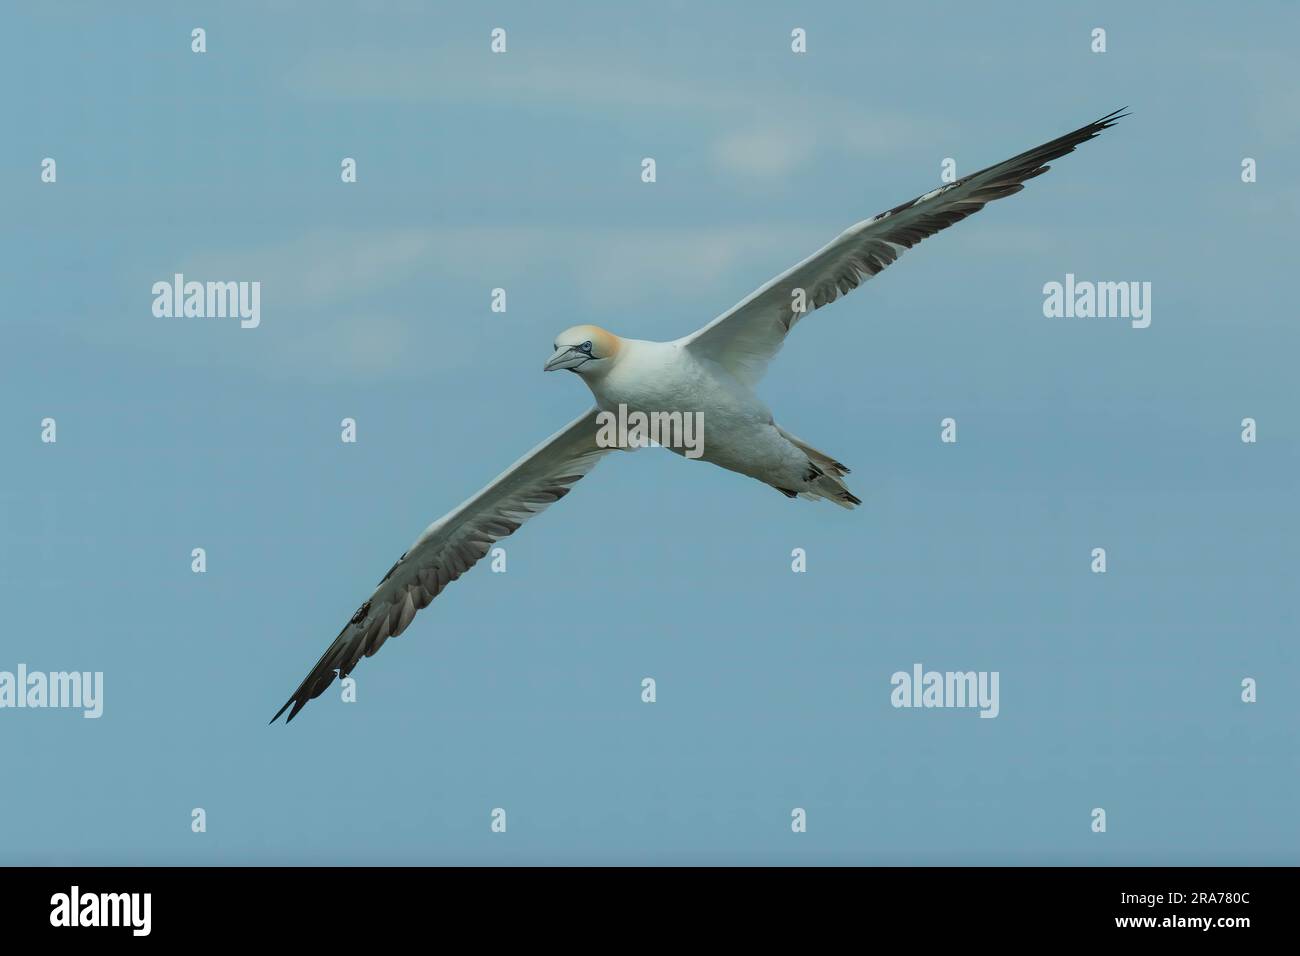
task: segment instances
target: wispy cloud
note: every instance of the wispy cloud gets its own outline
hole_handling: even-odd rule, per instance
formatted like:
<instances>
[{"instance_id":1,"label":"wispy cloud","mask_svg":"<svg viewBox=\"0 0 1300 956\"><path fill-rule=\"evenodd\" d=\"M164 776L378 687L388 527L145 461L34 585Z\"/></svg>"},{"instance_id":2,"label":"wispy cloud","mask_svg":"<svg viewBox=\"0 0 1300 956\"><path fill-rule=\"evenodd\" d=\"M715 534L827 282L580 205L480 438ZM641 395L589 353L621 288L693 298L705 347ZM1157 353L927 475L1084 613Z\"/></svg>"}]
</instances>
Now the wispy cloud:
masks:
<instances>
[{"instance_id":1,"label":"wispy cloud","mask_svg":"<svg viewBox=\"0 0 1300 956\"><path fill-rule=\"evenodd\" d=\"M868 209L818 230L782 223L679 227L591 227L567 224L512 224L317 230L259 245L193 250L174 265L142 264L141 274L169 275L173 268L198 279L242 279L262 281L263 326L252 333L187 325L185 334L202 335L205 359L253 369L273 378L324 382L417 376L465 362L480 332L473 321L456 321L478 289L485 315L491 287L517 288L535 279L567 300L548 303L548 312L567 321L598 320L634 335L681 334L708 320L772 275L800 259ZM286 68L281 83L297 99L322 103L444 104L516 111L522 108L621 118L629 112L661 113L702 145L707 160L722 177L758 188L797 174L827 154L872 155L901 151L921 140L935 141L935 126L865 106L858 100L800 96L777 78L694 75L688 79L643 62L518 52L493 57L485 50L314 49ZM619 319L668 304L681 322L675 329L627 327ZM118 344L166 350L176 338L142 321L140 335L120 338ZM436 324L438 354L425 348Z\"/></svg>"},{"instance_id":2,"label":"wispy cloud","mask_svg":"<svg viewBox=\"0 0 1300 956\"><path fill-rule=\"evenodd\" d=\"M187 256L185 268L200 275L264 276L283 302L308 308L374 298L377 293L417 274L431 279L481 283L486 290L506 276L523 277L545 273L560 279L575 292L578 308L627 307L648 297L661 297L666 289L683 298L714 287L757 256L786 254L792 262L801 257L803 245L832 237L778 225L710 227L636 228L518 225L487 225L414 229L321 230L275 244Z\"/></svg>"},{"instance_id":3,"label":"wispy cloud","mask_svg":"<svg viewBox=\"0 0 1300 956\"><path fill-rule=\"evenodd\" d=\"M542 58L519 52L503 56L471 55L461 50L434 52L355 49L311 52L290 67L283 77L286 90L302 98L334 102L381 100L397 102L508 103L545 101L557 107L587 110L597 105L623 109L648 108L701 112L754 110L753 98L710 83L693 84L636 64L587 58L579 62L551 56Z\"/></svg>"},{"instance_id":4,"label":"wispy cloud","mask_svg":"<svg viewBox=\"0 0 1300 956\"><path fill-rule=\"evenodd\" d=\"M1250 97L1242 104L1262 141L1270 143L1291 142L1300 130L1300 54L1267 50L1216 50L1206 50L1202 55L1205 61L1232 74L1232 78L1248 86Z\"/></svg>"},{"instance_id":5,"label":"wispy cloud","mask_svg":"<svg viewBox=\"0 0 1300 956\"><path fill-rule=\"evenodd\" d=\"M710 152L714 164L726 172L753 179L764 179L788 176L811 157L815 146L809 133L793 133L788 129L761 129L738 130L721 136L714 140Z\"/></svg>"},{"instance_id":6,"label":"wispy cloud","mask_svg":"<svg viewBox=\"0 0 1300 956\"><path fill-rule=\"evenodd\" d=\"M139 288L175 269L190 279L242 279L262 282L262 324L255 332L219 326L220 320L152 319L146 298L141 298L141 321L105 337L105 345L172 353L176 348L176 328L161 333L158 322L183 323L183 335L199 336L204 360L250 368L271 378L325 383L411 377L464 364L479 342L480 330L451 301L464 303L467 289L481 290L481 310L486 319L490 288L544 278L554 287L568 290L568 299L550 302L549 313L575 323L582 317L612 325L649 304L673 303L684 322L670 334L683 334L729 306L771 273L786 266L829 237L780 226L673 228L601 228L495 225L415 229L319 230L276 243L187 253L176 266L148 264L129 270ZM432 301L428 288L448 290L447 300ZM628 335L651 334L659 330L621 327ZM426 347L433 336L439 345L434 355Z\"/></svg>"},{"instance_id":7,"label":"wispy cloud","mask_svg":"<svg viewBox=\"0 0 1300 956\"><path fill-rule=\"evenodd\" d=\"M721 172L747 180L777 181L793 177L806 165L821 155L838 155L849 159L890 155L906 151L919 143L935 142L938 138L935 125L893 116L867 116L856 114L853 122L829 112L800 116L799 121L774 125L740 127L717 136L710 147L710 158Z\"/></svg>"},{"instance_id":8,"label":"wispy cloud","mask_svg":"<svg viewBox=\"0 0 1300 956\"><path fill-rule=\"evenodd\" d=\"M582 59L540 58L521 54L468 56L463 50L436 54L361 50L314 51L290 67L283 78L286 88L299 97L316 101L479 104L518 107L521 103L541 105L550 111L617 116L633 110L670 112L678 123L697 127L707 140L709 157L718 171L747 180L772 180L792 174L819 154L839 152L849 156L887 155L941 139L942 124L894 113L852 98L797 95L775 78L716 76L690 82L650 65L588 57Z\"/></svg>"}]
</instances>

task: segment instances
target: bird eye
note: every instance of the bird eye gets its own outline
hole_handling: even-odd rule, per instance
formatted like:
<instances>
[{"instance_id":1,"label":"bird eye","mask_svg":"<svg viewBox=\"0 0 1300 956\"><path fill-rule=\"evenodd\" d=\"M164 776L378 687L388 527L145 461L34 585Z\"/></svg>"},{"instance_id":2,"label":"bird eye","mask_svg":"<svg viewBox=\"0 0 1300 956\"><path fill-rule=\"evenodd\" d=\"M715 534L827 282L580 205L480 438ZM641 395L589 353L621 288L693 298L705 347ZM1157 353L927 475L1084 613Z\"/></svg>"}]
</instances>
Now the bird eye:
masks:
<instances>
[{"instance_id":1,"label":"bird eye","mask_svg":"<svg viewBox=\"0 0 1300 956\"><path fill-rule=\"evenodd\" d=\"M592 349L592 341L585 341L579 348L584 352L590 354Z\"/></svg>"}]
</instances>

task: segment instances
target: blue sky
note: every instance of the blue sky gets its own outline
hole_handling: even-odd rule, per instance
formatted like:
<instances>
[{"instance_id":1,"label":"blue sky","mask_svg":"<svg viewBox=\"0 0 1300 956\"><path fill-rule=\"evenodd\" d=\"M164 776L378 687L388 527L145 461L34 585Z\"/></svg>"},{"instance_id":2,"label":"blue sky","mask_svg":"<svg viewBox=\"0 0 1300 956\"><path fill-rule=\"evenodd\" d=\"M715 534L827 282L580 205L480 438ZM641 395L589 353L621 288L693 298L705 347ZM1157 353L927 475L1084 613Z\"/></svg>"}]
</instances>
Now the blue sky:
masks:
<instances>
[{"instance_id":1,"label":"blue sky","mask_svg":"<svg viewBox=\"0 0 1300 956\"><path fill-rule=\"evenodd\" d=\"M59 710L0 710L0 863L1297 863L1297 445L1293 285L1300 105L1294 5L1012 4L977 10L934 5L662 3L647 5L141 4L124 13L85 3L8 13L0 35L3 366L0 585L7 614L0 669L103 671L104 717ZM334 687L289 726L265 724L398 554L430 523L591 402L579 380L540 373L556 331L584 321L650 340L685 335L855 222L936 186L944 157L970 173L1127 104L1134 114L1010 198L926 242L850 296L800 325L759 390L786 427L852 466L857 512L783 498L756 482L654 449L605 461L563 501L507 541L508 573L476 567L355 673L359 701L344 705ZM913 665L1000 672L1000 716L891 708L889 676ZM173 275L262 282L262 323L153 317L150 287ZM1065 277L1152 283L1152 324L1044 318L1041 287ZM491 28L507 29L508 54L488 52ZM1107 548L1107 574L1089 572L1092 548ZM959 442L939 443L939 420L952 416ZM339 442L342 418L357 419L358 443ZM358 183L340 182L341 158L357 159ZM808 53L790 53L792 28L807 30ZM791 833L791 808L807 809L808 832ZM493 287L507 289L508 312L488 310ZM492 808L508 811L507 833L489 832ZM43 418L58 420L57 444L39 441ZM1258 680L1258 703L1240 701L1242 678ZM206 28L208 53L190 52L193 27ZM1093 27L1107 29L1107 53L1089 51ZM192 548L207 549L207 573L190 572ZM807 551L808 573L790 572L791 549ZM40 182L42 158L57 160L57 183ZM1240 441L1242 418L1258 421L1258 442ZM1107 809L1107 833L1091 832L1092 808ZM1257 160L1258 182L1241 182L1242 158ZM192 808L207 811L207 833L191 833ZM640 182L645 156L656 158L658 182ZM657 703L640 701L645 676L657 680Z\"/></svg>"}]
</instances>

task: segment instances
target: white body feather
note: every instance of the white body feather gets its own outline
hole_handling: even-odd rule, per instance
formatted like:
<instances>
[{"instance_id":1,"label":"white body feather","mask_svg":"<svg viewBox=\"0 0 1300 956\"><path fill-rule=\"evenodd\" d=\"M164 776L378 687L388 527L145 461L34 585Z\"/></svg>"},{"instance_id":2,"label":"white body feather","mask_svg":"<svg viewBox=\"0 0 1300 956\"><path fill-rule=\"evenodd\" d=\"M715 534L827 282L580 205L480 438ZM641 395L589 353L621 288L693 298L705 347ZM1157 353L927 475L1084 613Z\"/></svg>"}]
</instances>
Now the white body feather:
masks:
<instances>
[{"instance_id":1,"label":"white body feather","mask_svg":"<svg viewBox=\"0 0 1300 956\"><path fill-rule=\"evenodd\" d=\"M809 470L808 456L781 434L774 424L772 413L756 394L721 365L689 350L683 340L665 343L624 339L618 362L606 375L585 377L601 409L617 413L620 406L647 414L658 412L701 413L703 423L702 460L779 487L804 491ZM683 449L671 448L681 455Z\"/></svg>"}]
</instances>

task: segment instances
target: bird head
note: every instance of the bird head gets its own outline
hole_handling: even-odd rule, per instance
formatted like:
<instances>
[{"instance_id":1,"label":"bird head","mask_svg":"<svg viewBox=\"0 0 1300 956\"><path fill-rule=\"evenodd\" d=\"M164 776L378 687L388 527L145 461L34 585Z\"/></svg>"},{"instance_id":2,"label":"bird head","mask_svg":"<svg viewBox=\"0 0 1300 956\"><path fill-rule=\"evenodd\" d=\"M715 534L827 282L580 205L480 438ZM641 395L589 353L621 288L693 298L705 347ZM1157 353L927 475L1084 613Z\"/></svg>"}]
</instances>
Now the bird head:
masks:
<instances>
[{"instance_id":1,"label":"bird head","mask_svg":"<svg viewBox=\"0 0 1300 956\"><path fill-rule=\"evenodd\" d=\"M544 367L545 371L564 369L583 375L587 375L607 370L619 354L622 342L619 337L594 325L578 325L565 330L557 336L554 343L555 351Z\"/></svg>"}]
</instances>

